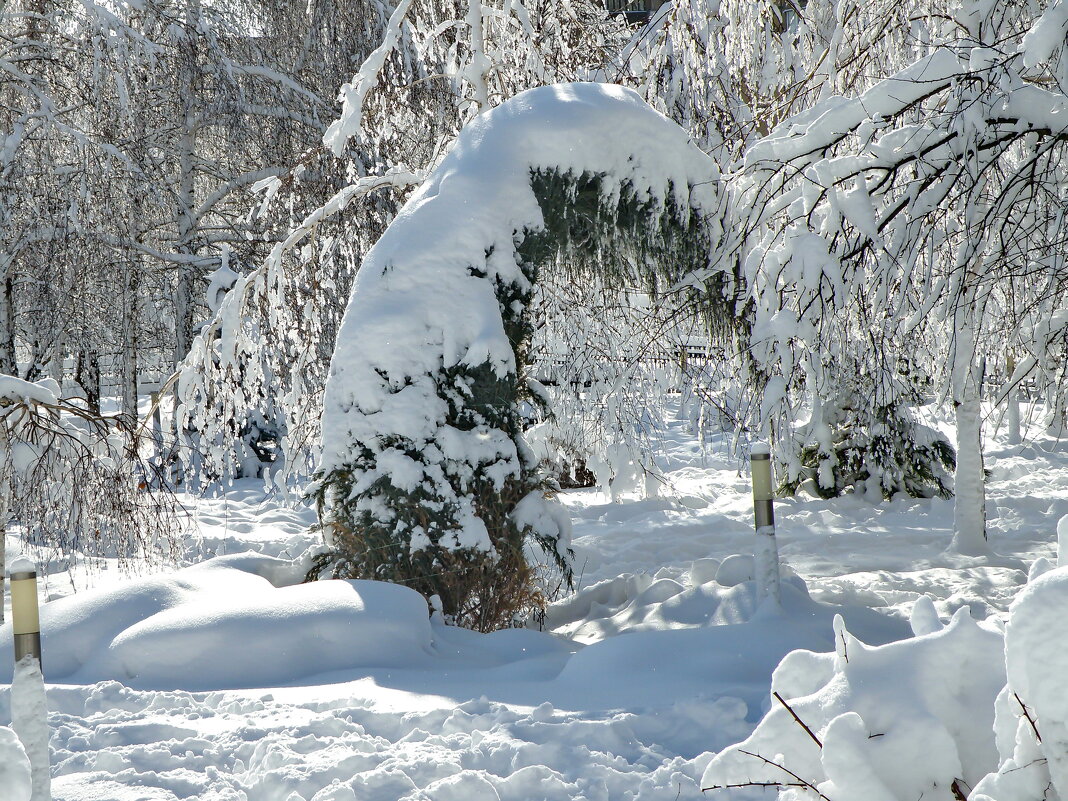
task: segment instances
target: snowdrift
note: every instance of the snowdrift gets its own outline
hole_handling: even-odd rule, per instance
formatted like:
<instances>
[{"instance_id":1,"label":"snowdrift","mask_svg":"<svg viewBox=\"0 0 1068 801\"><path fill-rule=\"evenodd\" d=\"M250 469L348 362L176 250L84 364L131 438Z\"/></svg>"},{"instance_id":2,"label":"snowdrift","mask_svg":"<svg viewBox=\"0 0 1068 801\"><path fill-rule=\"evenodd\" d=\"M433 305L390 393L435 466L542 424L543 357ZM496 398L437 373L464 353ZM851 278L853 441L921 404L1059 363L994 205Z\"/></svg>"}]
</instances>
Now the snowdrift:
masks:
<instances>
[{"instance_id":1,"label":"snowdrift","mask_svg":"<svg viewBox=\"0 0 1068 801\"><path fill-rule=\"evenodd\" d=\"M645 624L591 645L523 628L481 635L428 618L424 598L404 586L363 580L334 580L300 584L301 566L281 559L248 553L218 557L167 576L148 576L46 603L41 610L45 670L48 681L84 685L113 679L134 688L204 690L305 685L372 678L378 685L463 699L489 695L499 701L535 706L547 701L568 709L612 709L674 704L686 699L728 696L744 700L740 715L759 716L772 671L788 651L833 648L832 619L841 613L872 642L888 642L908 635L907 624L863 607L832 606L811 600L802 581L794 576L783 583L784 608L757 605L753 581L724 586L713 579L679 592L620 593L621 610ZM0 682L11 664L11 626L0 627ZM672 628L655 624L678 616L680 606L690 622ZM593 587L577 605L589 605L591 597L604 597L604 588ZM646 586L644 577L630 583Z\"/></svg>"},{"instance_id":2,"label":"snowdrift","mask_svg":"<svg viewBox=\"0 0 1068 801\"><path fill-rule=\"evenodd\" d=\"M48 680L84 684L111 678L138 687L201 689L265 686L328 670L402 665L418 661L428 653L431 637L425 602L418 594L401 586L369 581L336 581L299 584L300 574L283 560L250 554L219 557L169 576L150 576L52 601L42 606L43 662ZM0 628L0 680L9 680L12 660L11 623ZM292 585L276 587L267 577Z\"/></svg>"}]
</instances>

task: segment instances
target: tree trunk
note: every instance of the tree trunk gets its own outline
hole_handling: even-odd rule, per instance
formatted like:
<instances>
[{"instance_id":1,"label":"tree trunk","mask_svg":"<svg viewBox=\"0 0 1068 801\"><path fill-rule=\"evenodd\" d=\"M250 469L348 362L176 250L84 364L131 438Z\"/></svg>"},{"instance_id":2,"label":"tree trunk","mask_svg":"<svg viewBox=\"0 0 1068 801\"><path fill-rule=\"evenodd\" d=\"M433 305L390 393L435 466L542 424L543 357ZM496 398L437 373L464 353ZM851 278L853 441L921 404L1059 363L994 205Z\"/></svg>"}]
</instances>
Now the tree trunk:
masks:
<instances>
[{"instance_id":1,"label":"tree trunk","mask_svg":"<svg viewBox=\"0 0 1068 801\"><path fill-rule=\"evenodd\" d=\"M981 399L982 371L975 362L978 348L978 321L982 316L976 290L978 279L971 269L965 269L959 289L960 298L953 313L953 347L951 385L955 413L957 448L954 484L954 533L950 549L966 555L980 555L988 553L985 504L985 474L983 465Z\"/></svg>"},{"instance_id":2,"label":"tree trunk","mask_svg":"<svg viewBox=\"0 0 1068 801\"><path fill-rule=\"evenodd\" d=\"M52 351L47 367L47 373L48 377L56 381L59 386L61 395L65 371L66 335L61 331L57 331L53 344Z\"/></svg>"},{"instance_id":3,"label":"tree trunk","mask_svg":"<svg viewBox=\"0 0 1068 801\"><path fill-rule=\"evenodd\" d=\"M177 89L183 104L182 132L179 143L179 179L176 203L177 235L175 249L178 254L192 256L195 251L193 240L196 230L195 207L196 145L196 123L193 99L193 74L197 67L196 38L193 33L196 29L197 14L193 2L189 0L184 11L187 33L180 46L179 73L177 77ZM195 308L193 300L197 269L191 264L179 264L175 296L175 324L173 362L174 367L187 355L192 344Z\"/></svg>"},{"instance_id":4,"label":"tree trunk","mask_svg":"<svg viewBox=\"0 0 1068 801\"><path fill-rule=\"evenodd\" d=\"M6 543L7 525L9 517L11 470L9 459L6 464L0 468L0 624L4 623L3 577L6 573ZM0 423L0 448L5 452L9 450L8 430L6 421Z\"/></svg>"},{"instance_id":5,"label":"tree trunk","mask_svg":"<svg viewBox=\"0 0 1068 801\"><path fill-rule=\"evenodd\" d=\"M96 415L100 415L100 379L99 358L95 348L85 348L78 353L77 362L75 370L75 381L81 388L84 393L89 411Z\"/></svg>"},{"instance_id":6,"label":"tree trunk","mask_svg":"<svg viewBox=\"0 0 1068 801\"><path fill-rule=\"evenodd\" d=\"M1007 400L1007 407L1006 412L1008 432L1008 445L1018 445L1022 443L1021 426L1020 403L1019 397L1020 391L1019 385L1011 387ZM1008 381L1012 381L1016 366L1014 357L1009 353L1006 360L1006 370L1008 374Z\"/></svg>"},{"instance_id":7,"label":"tree trunk","mask_svg":"<svg viewBox=\"0 0 1068 801\"><path fill-rule=\"evenodd\" d=\"M15 344L15 309L11 262L10 257L5 256L4 276L0 282L0 373L11 375L17 375L17 368Z\"/></svg>"},{"instance_id":8,"label":"tree trunk","mask_svg":"<svg viewBox=\"0 0 1068 801\"><path fill-rule=\"evenodd\" d=\"M135 264L129 270L125 278L122 302L123 322L123 337L120 369L121 379L121 386L120 390L121 402L120 416L131 428L136 424L138 415L138 302L137 298L139 265Z\"/></svg>"}]
</instances>

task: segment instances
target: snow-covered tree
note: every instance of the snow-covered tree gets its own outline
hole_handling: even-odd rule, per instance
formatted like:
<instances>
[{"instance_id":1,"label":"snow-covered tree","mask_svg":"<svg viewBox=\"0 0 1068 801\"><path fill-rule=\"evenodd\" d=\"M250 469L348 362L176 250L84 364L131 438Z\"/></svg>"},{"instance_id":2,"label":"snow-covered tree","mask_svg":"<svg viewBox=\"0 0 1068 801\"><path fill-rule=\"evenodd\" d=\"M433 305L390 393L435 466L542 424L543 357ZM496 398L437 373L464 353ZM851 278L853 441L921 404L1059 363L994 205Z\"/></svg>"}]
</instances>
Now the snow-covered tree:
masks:
<instances>
[{"instance_id":1,"label":"snow-covered tree","mask_svg":"<svg viewBox=\"0 0 1068 801\"><path fill-rule=\"evenodd\" d=\"M546 499L544 480L522 438L518 404L523 397L531 295L541 267L562 256L575 266L635 280L657 273L673 282L706 263L710 239L718 236L712 164L674 127L625 90L593 84L570 84L529 91L470 123L449 155L413 197L368 256L356 280L334 354L324 402L323 449L317 493L323 530L333 550L322 559L336 575L397 580L438 599L446 617L480 631L511 624L515 615L540 604L525 550L528 539L570 580L566 517ZM637 142L657 145L635 159Z\"/></svg>"},{"instance_id":2,"label":"snow-covered tree","mask_svg":"<svg viewBox=\"0 0 1068 801\"><path fill-rule=\"evenodd\" d=\"M999 358L1007 345L1020 343L1043 317L1059 307L1064 288L1061 259L1035 256L1058 252L1062 238L1060 202L1064 186L1060 166L1065 130L1054 117L1067 100L1058 83L1063 25L1053 12L1034 22L1029 4L965 4L950 16L932 17L916 41L924 44L920 58L851 97L825 97L746 150L735 208L747 209L745 259L754 360L767 379L758 425L774 425L772 418L807 396L814 439L827 421L827 401L839 391L824 360L878 354L885 376L897 369L897 359L886 359L886 343L912 344L914 356L930 355L920 367L957 410L956 549L973 554L985 551L980 399L984 357ZM791 477L801 468L788 445L798 413L789 411L777 431ZM1033 289L1017 295L1024 275Z\"/></svg>"}]
</instances>

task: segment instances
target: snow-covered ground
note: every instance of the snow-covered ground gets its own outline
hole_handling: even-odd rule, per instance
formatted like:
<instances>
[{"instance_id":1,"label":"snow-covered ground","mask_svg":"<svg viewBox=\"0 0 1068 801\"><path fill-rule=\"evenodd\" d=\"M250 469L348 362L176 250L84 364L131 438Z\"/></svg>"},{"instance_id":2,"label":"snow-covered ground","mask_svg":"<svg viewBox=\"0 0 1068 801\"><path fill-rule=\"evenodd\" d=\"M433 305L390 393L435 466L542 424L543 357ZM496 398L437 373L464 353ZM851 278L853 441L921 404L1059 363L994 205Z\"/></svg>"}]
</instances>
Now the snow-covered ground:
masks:
<instances>
[{"instance_id":1,"label":"snow-covered ground","mask_svg":"<svg viewBox=\"0 0 1068 801\"><path fill-rule=\"evenodd\" d=\"M574 519L581 589L549 608L544 631L518 630L479 635L426 620L421 599L402 587L364 582L300 583L304 554L316 543L310 511L289 509L242 482L221 497L196 501L194 520L206 560L175 573L122 580L111 571L95 575L95 588L69 595L70 577L54 575L41 594L56 599L42 608L53 771L52 795L58 800L211 799L218 801L430 801L698 799L704 772L717 752L748 737L770 707L771 671L794 649L835 652L834 615L842 614L848 632L870 646L912 637L909 618L922 595L916 626L930 632L964 606L975 619L1005 619L1036 558L1056 559L1056 523L1068 510L1068 446L1044 438L1014 449L989 442L991 560L949 555L953 501L906 499L876 506L854 498L780 500L776 512L781 555L787 567L781 612L757 607L747 575L753 535L748 477L715 446L702 449L680 421L665 434L661 464L670 483L657 498L613 503L599 490L570 491L562 496ZM815 692L831 674L797 659L777 680ZM11 681L10 625L0 629L0 682ZM988 635L965 635L959 623L943 637L972 637L981 653L991 648ZM0 727L10 722L10 692L1 687Z\"/></svg>"}]
</instances>

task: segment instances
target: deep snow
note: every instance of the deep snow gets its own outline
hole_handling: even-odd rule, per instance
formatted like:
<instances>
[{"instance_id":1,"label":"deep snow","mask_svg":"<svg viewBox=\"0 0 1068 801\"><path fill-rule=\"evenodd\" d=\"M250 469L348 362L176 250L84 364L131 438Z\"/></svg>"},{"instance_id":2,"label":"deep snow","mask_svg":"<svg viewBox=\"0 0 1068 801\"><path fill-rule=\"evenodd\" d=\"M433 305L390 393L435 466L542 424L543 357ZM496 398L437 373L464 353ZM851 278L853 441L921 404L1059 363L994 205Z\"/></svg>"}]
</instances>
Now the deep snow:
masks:
<instances>
[{"instance_id":1,"label":"deep snow","mask_svg":"<svg viewBox=\"0 0 1068 801\"><path fill-rule=\"evenodd\" d=\"M363 581L298 585L302 554L315 544L308 511L286 509L246 482L196 505L196 523L207 552L224 555L172 574L120 580L109 571L96 576L97 588L70 596L67 576L53 574L41 597L68 596L42 605L55 799L243 799L292 801L434 799L696 799L713 754L747 738L770 706L770 675L782 657L794 649L835 653L834 613L842 612L849 633L870 646L911 636L908 620L919 597L914 627L932 639L975 623L944 624L962 606L997 629L1036 558L1056 559L1056 521L1068 511L1066 452L1052 439L1010 448L989 444L992 561L945 554L951 535L952 501L903 499L877 506L858 499L783 499L777 505L780 553L788 567L783 610L756 607L748 577L752 532L749 481L715 443L704 451L681 420L666 431L660 462L672 486L658 498L613 503L596 489L563 494L574 520L582 588L549 609L546 632L523 630L481 636L427 621L413 592ZM794 671L814 692L829 680L826 667ZM0 631L0 670L10 671L10 626ZM848 717L835 725L839 742L849 743L856 725ZM10 692L0 688L0 726L10 721ZM16 753L0 732L0 754Z\"/></svg>"}]
</instances>

